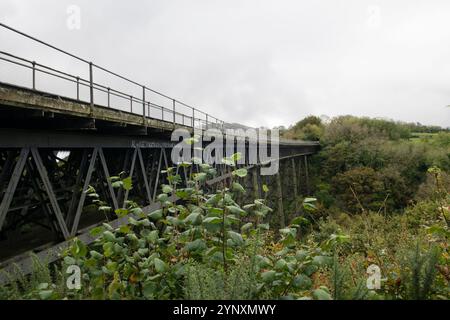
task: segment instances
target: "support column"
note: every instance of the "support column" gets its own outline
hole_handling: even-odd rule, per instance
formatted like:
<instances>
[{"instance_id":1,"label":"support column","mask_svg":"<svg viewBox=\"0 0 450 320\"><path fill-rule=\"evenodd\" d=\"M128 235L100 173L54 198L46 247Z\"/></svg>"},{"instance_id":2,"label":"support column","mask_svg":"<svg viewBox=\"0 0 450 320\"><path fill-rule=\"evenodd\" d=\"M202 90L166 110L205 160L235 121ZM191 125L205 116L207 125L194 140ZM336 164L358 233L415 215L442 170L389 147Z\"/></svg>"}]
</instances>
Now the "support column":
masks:
<instances>
[{"instance_id":1,"label":"support column","mask_svg":"<svg viewBox=\"0 0 450 320\"><path fill-rule=\"evenodd\" d=\"M277 196L278 206L278 212L280 228L284 228L285 226L285 221L283 205L283 200L281 178L279 171L276 175Z\"/></svg>"},{"instance_id":2,"label":"support column","mask_svg":"<svg viewBox=\"0 0 450 320\"><path fill-rule=\"evenodd\" d=\"M305 177L306 189L307 195L310 195L309 179L308 166L308 159L306 155L305 154L304 159L305 173Z\"/></svg>"},{"instance_id":3,"label":"support column","mask_svg":"<svg viewBox=\"0 0 450 320\"><path fill-rule=\"evenodd\" d=\"M261 197L260 193L258 179L259 181L259 167L255 166L253 171L252 174L252 181L253 189L254 199L258 199Z\"/></svg>"},{"instance_id":4,"label":"support column","mask_svg":"<svg viewBox=\"0 0 450 320\"><path fill-rule=\"evenodd\" d=\"M77 206L77 201L80 191L82 187L82 180L84 175L88 160L88 150L84 149L82 154L79 172L74 185L72 188L72 196L70 201L69 206L68 212L66 216L66 223L68 227L72 226L75 215L75 211Z\"/></svg>"},{"instance_id":5,"label":"support column","mask_svg":"<svg viewBox=\"0 0 450 320\"><path fill-rule=\"evenodd\" d=\"M133 179L134 171L137 155L137 148L134 149L133 153L131 165L131 166L128 177L129 176L132 181ZM130 190L128 188L126 191L125 189L125 194L123 200L122 208L125 208L126 203L128 199L129 193Z\"/></svg>"},{"instance_id":6,"label":"support column","mask_svg":"<svg viewBox=\"0 0 450 320\"><path fill-rule=\"evenodd\" d=\"M301 156L297 158L298 170L296 177L297 176L298 187L299 195L302 195L302 189L303 191L302 184L302 158Z\"/></svg>"},{"instance_id":7,"label":"support column","mask_svg":"<svg viewBox=\"0 0 450 320\"><path fill-rule=\"evenodd\" d=\"M148 204L150 204L152 200L151 195L151 191L149 183L147 178L146 167L145 168L143 157L140 148L137 148L137 152L141 169L142 176L144 185L145 185L145 189L148 202Z\"/></svg>"},{"instance_id":8,"label":"support column","mask_svg":"<svg viewBox=\"0 0 450 320\"><path fill-rule=\"evenodd\" d=\"M1 230L8 211L18 184L24 168L29 152L29 148L23 148L20 153L19 157L13 172L7 188L1 203L0 204L0 230Z\"/></svg>"},{"instance_id":9,"label":"support column","mask_svg":"<svg viewBox=\"0 0 450 320\"><path fill-rule=\"evenodd\" d=\"M92 153L89 165L86 175L83 188L77 208L74 220L70 234L71 236L75 236L77 232L84 204L86 197L86 193L89 187L92 176L97 158L98 152L98 148L94 148L93 152Z\"/></svg>"},{"instance_id":10,"label":"support column","mask_svg":"<svg viewBox=\"0 0 450 320\"><path fill-rule=\"evenodd\" d=\"M294 194L295 208L296 212L298 209L297 198L299 194L298 193L297 175L296 167L295 162L295 158L293 158L291 159L292 169L292 173L294 188Z\"/></svg>"},{"instance_id":11,"label":"support column","mask_svg":"<svg viewBox=\"0 0 450 320\"><path fill-rule=\"evenodd\" d=\"M160 175L163 158L163 154L165 153L164 148L161 148L160 151L160 155L158 163L158 166L156 174L155 182L153 192L153 202L157 201L156 200L157 193L159 180L160 179Z\"/></svg>"},{"instance_id":12,"label":"support column","mask_svg":"<svg viewBox=\"0 0 450 320\"><path fill-rule=\"evenodd\" d=\"M68 229L63 216L57 200L51 183L48 176L47 171L42 161L42 159L37 148L32 148L30 150L35 161L36 167L38 171L42 181L45 190L58 223L60 230L64 236L65 239L68 239L70 236Z\"/></svg>"},{"instance_id":13,"label":"support column","mask_svg":"<svg viewBox=\"0 0 450 320\"><path fill-rule=\"evenodd\" d=\"M104 175L106 180L110 195L113 203L114 209L115 210L119 208L118 203L118 198L116 197L114 189L111 182L109 171L104 153L102 149L103 148L99 148L98 153L101 163L103 170Z\"/></svg>"}]
</instances>

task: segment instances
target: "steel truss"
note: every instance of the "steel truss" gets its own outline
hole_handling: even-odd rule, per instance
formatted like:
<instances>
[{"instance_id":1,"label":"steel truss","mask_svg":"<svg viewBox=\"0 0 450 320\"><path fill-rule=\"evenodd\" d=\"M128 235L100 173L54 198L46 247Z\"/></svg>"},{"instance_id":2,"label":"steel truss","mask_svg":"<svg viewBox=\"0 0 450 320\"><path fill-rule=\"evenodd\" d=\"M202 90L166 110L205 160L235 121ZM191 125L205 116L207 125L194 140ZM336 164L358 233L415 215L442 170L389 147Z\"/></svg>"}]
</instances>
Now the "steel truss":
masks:
<instances>
[{"instance_id":1,"label":"steel truss","mask_svg":"<svg viewBox=\"0 0 450 320\"><path fill-rule=\"evenodd\" d=\"M171 146L157 142L140 147L129 137L130 143L121 145L112 144L101 147L96 139L92 139L90 144L84 147L71 145L42 143L37 144L16 143L19 147L13 148L9 145L0 149L0 256L6 271L12 268L12 262L17 263L26 272L31 271L31 263L30 252L37 252L39 256L49 262L56 260L58 249L66 247L72 238L77 237L88 244L93 241L88 230L106 221L116 226L127 224L128 218L118 219L113 210L105 214L98 213L96 198L86 191L94 189L99 199L104 201L103 205L116 209L125 207L129 200L138 204L147 212L159 208L156 199L161 184L167 183L165 175L161 174L161 170L172 165L170 158ZM262 177L259 173L259 165L239 165L249 170L248 176L242 183L248 195L260 198L262 194L262 184L274 185L270 204L277 208L277 220L282 227L286 220L283 209L283 197L297 197L300 194L308 194L309 190L307 159L316 150L310 149L297 153L293 149L280 159L280 170L278 175ZM214 165L219 175L205 184L208 189L213 190L219 185L227 184L231 176L231 170L223 165ZM124 177L131 176L133 185L132 190L114 189L111 177L120 173ZM184 180L197 169L195 165L189 169L178 172ZM281 175L293 177L284 189L284 196ZM178 201L173 196L171 201Z\"/></svg>"}]
</instances>

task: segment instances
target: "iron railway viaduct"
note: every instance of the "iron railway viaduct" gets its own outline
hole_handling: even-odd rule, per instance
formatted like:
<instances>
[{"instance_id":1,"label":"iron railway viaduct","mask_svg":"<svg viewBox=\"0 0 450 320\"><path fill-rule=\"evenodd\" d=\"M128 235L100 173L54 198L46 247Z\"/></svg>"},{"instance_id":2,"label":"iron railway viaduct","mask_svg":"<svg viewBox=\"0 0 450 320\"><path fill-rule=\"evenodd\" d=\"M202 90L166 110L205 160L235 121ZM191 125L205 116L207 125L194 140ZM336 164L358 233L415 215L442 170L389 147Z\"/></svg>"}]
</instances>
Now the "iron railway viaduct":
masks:
<instances>
[{"instance_id":1,"label":"iron railway viaduct","mask_svg":"<svg viewBox=\"0 0 450 320\"><path fill-rule=\"evenodd\" d=\"M14 263L25 272L31 271L30 251L49 262L58 259L58 250L67 246L70 240L76 237L88 244L94 240L88 230L107 221L114 227L128 223L128 217L117 218L113 210L108 214L100 213L87 192L90 187L94 188L102 201L113 209L123 208L129 199L136 202L147 212L157 209L159 205L156 199L161 184L166 182L165 175L160 172L171 165L171 150L177 142L171 141L173 129L183 128L190 132L214 128L223 132L230 128L248 128L235 124L227 123L185 103L156 91L146 86L0 23L1 28L76 61L83 66L86 76L79 76L0 49L0 269L9 270ZM277 174L270 176L260 176L260 167L267 164L250 164L247 157L241 167L247 168L249 173L242 183L250 196L262 198L262 184L269 185L272 204L276 209L276 221L282 227L286 222L283 207L283 198L307 195L309 191L308 158L321 147L315 142L282 140L278 142L280 168ZM226 182L231 173L223 164L214 163L218 176L205 184L211 189ZM110 177L120 174L132 177L133 188L127 191L113 187ZM12 82L1 66L24 71L27 77ZM47 84L44 77L66 85L65 89ZM110 87L111 79L120 80L124 87ZM105 82L96 80L96 74L101 74ZM244 154L248 154L250 145L247 141ZM186 178L191 172L182 172L181 176Z\"/></svg>"}]
</instances>

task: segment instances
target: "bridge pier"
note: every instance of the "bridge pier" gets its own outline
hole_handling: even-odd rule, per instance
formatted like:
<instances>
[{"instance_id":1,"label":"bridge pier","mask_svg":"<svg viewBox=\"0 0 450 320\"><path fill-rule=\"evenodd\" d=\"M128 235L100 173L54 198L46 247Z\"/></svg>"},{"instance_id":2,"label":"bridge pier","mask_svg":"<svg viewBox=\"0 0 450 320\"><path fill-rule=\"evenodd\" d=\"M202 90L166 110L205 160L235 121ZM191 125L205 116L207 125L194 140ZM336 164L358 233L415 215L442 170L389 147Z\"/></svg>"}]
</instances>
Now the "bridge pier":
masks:
<instances>
[{"instance_id":1,"label":"bridge pier","mask_svg":"<svg viewBox=\"0 0 450 320\"><path fill-rule=\"evenodd\" d=\"M252 171L251 176L252 174L252 181L253 193L253 197L256 199L260 199L261 197L260 183L261 181L258 168L256 166Z\"/></svg>"},{"instance_id":2,"label":"bridge pier","mask_svg":"<svg viewBox=\"0 0 450 320\"><path fill-rule=\"evenodd\" d=\"M276 189L277 205L278 217L280 228L284 228L285 226L285 217L283 205L283 198L282 185L280 172L279 171L276 175Z\"/></svg>"},{"instance_id":3,"label":"bridge pier","mask_svg":"<svg viewBox=\"0 0 450 320\"><path fill-rule=\"evenodd\" d=\"M307 195L310 195L309 175L308 168L308 158L305 154L304 159L304 163L305 177L306 191Z\"/></svg>"},{"instance_id":4,"label":"bridge pier","mask_svg":"<svg viewBox=\"0 0 450 320\"><path fill-rule=\"evenodd\" d=\"M292 170L293 186L293 191L294 195L293 197L295 204L295 209L297 212L298 208L298 203L297 199L299 195L298 190L297 171L296 172L295 158L292 158L291 161Z\"/></svg>"}]
</instances>

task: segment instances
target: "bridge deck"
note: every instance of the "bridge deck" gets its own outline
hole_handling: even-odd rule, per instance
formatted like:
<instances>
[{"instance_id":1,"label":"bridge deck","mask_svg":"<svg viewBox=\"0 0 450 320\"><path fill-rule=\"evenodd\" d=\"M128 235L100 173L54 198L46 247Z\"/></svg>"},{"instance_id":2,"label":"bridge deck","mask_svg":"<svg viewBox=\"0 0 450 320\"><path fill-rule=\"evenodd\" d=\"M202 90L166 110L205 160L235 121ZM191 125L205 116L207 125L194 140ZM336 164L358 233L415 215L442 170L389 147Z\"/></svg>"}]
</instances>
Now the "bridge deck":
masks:
<instances>
[{"instance_id":1,"label":"bridge deck","mask_svg":"<svg viewBox=\"0 0 450 320\"><path fill-rule=\"evenodd\" d=\"M92 106L88 103L52 94L0 82L0 127L12 129L44 129L57 137L62 136L61 132L71 132L96 133L97 137L95 141L103 138L103 143L108 135L121 135L153 138L151 139L170 141L170 134L174 128L183 128L192 132L192 126L177 122L158 119L129 112L98 105ZM316 142L280 139L280 145L288 147L313 146L319 146ZM9 139L1 142L3 147L17 142ZM207 127L221 129L222 127L213 123ZM16 137L20 137L20 131L18 131ZM46 141L58 139L57 138L44 140ZM7 136L11 138L11 131ZM120 146L120 141L115 142Z\"/></svg>"}]
</instances>

